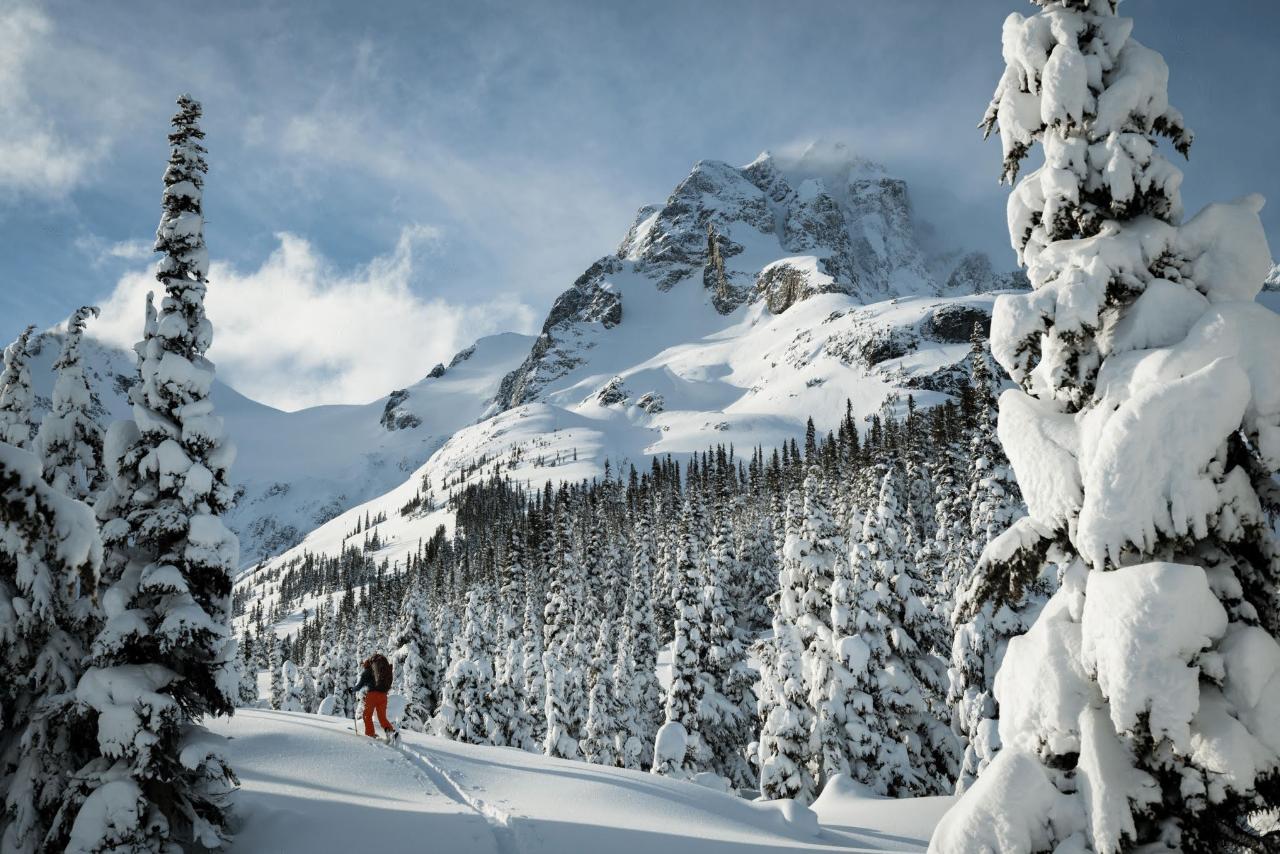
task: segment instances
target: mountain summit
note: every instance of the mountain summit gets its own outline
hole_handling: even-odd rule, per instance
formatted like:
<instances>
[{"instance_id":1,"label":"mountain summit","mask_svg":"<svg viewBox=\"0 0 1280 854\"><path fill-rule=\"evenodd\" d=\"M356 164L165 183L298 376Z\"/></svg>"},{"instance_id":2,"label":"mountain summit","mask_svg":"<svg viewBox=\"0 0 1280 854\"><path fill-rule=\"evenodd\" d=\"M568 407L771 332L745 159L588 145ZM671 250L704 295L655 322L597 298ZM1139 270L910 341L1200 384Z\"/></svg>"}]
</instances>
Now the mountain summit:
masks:
<instances>
[{"instance_id":1,"label":"mountain summit","mask_svg":"<svg viewBox=\"0 0 1280 854\"><path fill-rule=\"evenodd\" d=\"M794 153L761 155L745 167L700 160L663 203L641 208L616 251L597 260L553 303L538 334L516 366L482 392L489 400L482 416L460 429L401 485L323 525L283 559L301 551L336 553L364 519L379 519L379 545L391 559L451 519L439 500L477 480L504 475L525 486L600 476L607 465L645 467L647 456L696 453L715 443L771 448L803 434L809 415L823 431L834 426L849 401L857 418L906 403L908 395L924 406L946 400L967 372L968 342L975 326L988 327L993 291L1026 286L1021 275L996 273L984 254L955 255L946 265L927 257L916 236L907 183L841 145L814 145ZM432 401L412 389L385 400L386 427L410 434Z\"/></svg>"},{"instance_id":2,"label":"mountain summit","mask_svg":"<svg viewBox=\"0 0 1280 854\"><path fill-rule=\"evenodd\" d=\"M906 182L840 144L814 143L796 154L779 156L765 152L743 168L712 160L699 161L662 204L642 207L616 253L599 259L556 300L526 361L503 382L496 404L500 411L534 400L547 385L583 364L582 348L596 327L605 331L620 326L632 305L687 283L700 287L717 314L728 316L743 307L763 303L771 315L780 315L797 303L819 294L844 294L862 305L895 298L977 293L1022 285L1019 274L996 275L988 258L980 252L962 256L945 279L937 280L917 239Z\"/></svg>"}]
</instances>

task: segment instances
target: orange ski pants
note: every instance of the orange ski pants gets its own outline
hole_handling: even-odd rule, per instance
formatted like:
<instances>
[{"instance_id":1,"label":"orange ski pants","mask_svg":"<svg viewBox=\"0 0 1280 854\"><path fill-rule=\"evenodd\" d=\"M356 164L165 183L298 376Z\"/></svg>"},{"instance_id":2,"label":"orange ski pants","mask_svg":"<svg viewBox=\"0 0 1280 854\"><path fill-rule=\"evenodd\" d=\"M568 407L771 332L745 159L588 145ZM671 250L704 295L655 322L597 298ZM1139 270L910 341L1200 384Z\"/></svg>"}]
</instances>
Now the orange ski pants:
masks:
<instances>
[{"instance_id":1,"label":"orange ski pants","mask_svg":"<svg viewBox=\"0 0 1280 854\"><path fill-rule=\"evenodd\" d=\"M371 738L375 735L373 723L374 712L377 712L379 724L384 732L389 732L395 730L387 718L387 694L383 692L370 690L365 694L363 716L365 728L365 734Z\"/></svg>"}]
</instances>

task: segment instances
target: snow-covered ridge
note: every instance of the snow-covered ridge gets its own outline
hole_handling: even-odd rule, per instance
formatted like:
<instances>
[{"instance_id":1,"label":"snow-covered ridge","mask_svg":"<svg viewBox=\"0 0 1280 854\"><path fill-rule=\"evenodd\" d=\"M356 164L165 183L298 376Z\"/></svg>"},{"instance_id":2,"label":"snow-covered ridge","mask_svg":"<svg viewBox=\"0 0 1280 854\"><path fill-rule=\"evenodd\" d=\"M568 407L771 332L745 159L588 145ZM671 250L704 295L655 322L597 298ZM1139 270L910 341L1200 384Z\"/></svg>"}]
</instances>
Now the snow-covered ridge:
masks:
<instances>
[{"instance_id":1,"label":"snow-covered ridge","mask_svg":"<svg viewBox=\"0 0 1280 854\"><path fill-rule=\"evenodd\" d=\"M437 505L451 491L497 474L534 488L546 482L599 477L607 459L616 468L631 463L643 469L653 455L688 456L716 443L772 448L801 435L811 414L820 430L834 429L849 399L857 416L869 416L887 404L903 406L908 394L925 407L945 400L968 370L969 337L975 325L986 329L994 295L919 297L862 305L847 294L821 294L774 316L763 302L741 308L728 318L719 315L700 288L682 286L665 295L651 291L622 322L606 346L591 348L589 359L545 389L541 398L498 413L461 429L398 487L329 521L268 565L273 566L306 552L339 553L359 518L387 516L376 528L383 547L379 555L394 561L451 520L445 511L400 513L429 487ZM665 324L649 313L671 305L674 314Z\"/></svg>"},{"instance_id":2,"label":"snow-covered ridge","mask_svg":"<svg viewBox=\"0 0 1280 854\"><path fill-rule=\"evenodd\" d=\"M602 335L624 321L633 309L644 313L652 292L669 293L678 288L705 291L718 314L728 316L740 308L763 300L771 312L779 315L796 303L822 293L842 293L863 304L891 298L967 294L1023 286L1019 273L996 274L984 253L970 253L951 263L931 263L917 240L906 183L840 145L813 145L794 157L764 153L744 168L709 160L699 161L663 204L643 206L616 252L597 261L555 302L528 357L503 383L497 405L504 410L538 399L545 388L589 360L587 353L605 340L614 347L616 335ZM657 303L674 322L681 305L673 298L670 305Z\"/></svg>"},{"instance_id":3,"label":"snow-covered ridge","mask_svg":"<svg viewBox=\"0 0 1280 854\"><path fill-rule=\"evenodd\" d=\"M337 553L360 518L387 518L377 529L384 556L393 560L450 520L437 508L451 489L498 473L528 485L600 476L605 464L645 466L652 455L688 455L718 443L771 448L802 434L809 415L822 430L834 427L849 399L860 418L913 396L926 407L946 399L967 367L968 341L975 324L986 330L995 292L1025 286L1019 273L998 274L983 253L957 254L944 261L927 259L916 238L906 184L841 146L814 146L793 156L762 155L746 167L701 160L663 204L642 207L616 252L597 261L554 301L538 336L517 368L505 376L483 419L466 424L396 487L317 528L279 561L309 552ZM391 404L390 418L399 423L399 404Z\"/></svg>"},{"instance_id":4,"label":"snow-covered ridge","mask_svg":"<svg viewBox=\"0 0 1280 854\"><path fill-rule=\"evenodd\" d=\"M321 406L287 413L249 399L217 380L212 391L216 414L223 419L238 453L230 475L240 494L227 523L240 536L242 561L247 564L277 553L301 540L306 533L356 504L371 499L400 483L460 428L480 417L494 396L502 376L525 355L532 340L528 335L508 333L483 338L456 356L449 367L439 366L417 384L361 405ZM89 338L83 341L86 377L97 400L95 414L103 424L130 417L126 395L137 374L134 354ZM54 376L51 367L61 348L62 331L56 329L34 337L31 369L36 396L34 417L37 424L48 407Z\"/></svg>"}]
</instances>

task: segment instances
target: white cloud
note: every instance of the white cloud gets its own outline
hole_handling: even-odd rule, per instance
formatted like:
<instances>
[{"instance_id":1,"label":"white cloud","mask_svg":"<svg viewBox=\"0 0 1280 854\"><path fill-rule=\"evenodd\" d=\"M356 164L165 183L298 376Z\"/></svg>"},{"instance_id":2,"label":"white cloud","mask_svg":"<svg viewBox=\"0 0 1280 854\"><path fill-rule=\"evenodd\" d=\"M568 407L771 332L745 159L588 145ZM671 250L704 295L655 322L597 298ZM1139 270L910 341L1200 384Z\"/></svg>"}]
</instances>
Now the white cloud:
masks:
<instances>
[{"instance_id":1,"label":"white cloud","mask_svg":"<svg viewBox=\"0 0 1280 854\"><path fill-rule=\"evenodd\" d=\"M536 322L533 310L513 297L462 305L418 296L411 287L440 235L428 226L410 226L402 231L393 251L352 272L336 271L306 239L287 233L278 234L279 246L257 270L245 274L224 263L212 263L206 306L215 331L210 356L217 364L220 378L252 398L286 410L327 403L363 403L421 379L434 363L446 360L480 336L506 330L526 331ZM121 278L94 328L98 337L129 347L140 335L145 293L159 288L150 270L131 273Z\"/></svg>"},{"instance_id":2,"label":"white cloud","mask_svg":"<svg viewBox=\"0 0 1280 854\"><path fill-rule=\"evenodd\" d=\"M50 19L35 6L17 2L0 8L0 82L0 190L22 195L29 194L64 195L81 181L87 170L102 154L105 143L99 138L86 143L69 141L46 113L32 89L41 56L49 52L53 28Z\"/></svg>"},{"instance_id":3,"label":"white cloud","mask_svg":"<svg viewBox=\"0 0 1280 854\"><path fill-rule=\"evenodd\" d=\"M144 260L155 254L152 241L134 239L126 241L117 242L107 247L103 254L108 257L125 260Z\"/></svg>"}]
</instances>

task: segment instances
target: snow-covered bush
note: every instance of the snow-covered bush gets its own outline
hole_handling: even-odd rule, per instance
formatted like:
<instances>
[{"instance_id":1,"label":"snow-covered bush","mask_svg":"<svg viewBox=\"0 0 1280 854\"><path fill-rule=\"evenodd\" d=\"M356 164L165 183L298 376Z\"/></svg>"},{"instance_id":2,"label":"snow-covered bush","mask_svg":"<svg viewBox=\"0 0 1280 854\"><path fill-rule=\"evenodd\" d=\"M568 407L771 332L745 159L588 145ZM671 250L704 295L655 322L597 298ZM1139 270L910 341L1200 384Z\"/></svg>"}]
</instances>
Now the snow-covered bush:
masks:
<instances>
[{"instance_id":1,"label":"snow-covered bush","mask_svg":"<svg viewBox=\"0 0 1280 854\"><path fill-rule=\"evenodd\" d=\"M1254 301L1271 263L1256 196L1209 207L1182 225L1179 170L1157 152L1156 136L1166 136L1184 154L1192 139L1167 97L1168 71L1161 56L1131 39L1132 24L1110 0L1038 0L1043 9L1031 18L1011 15L1004 26L1005 71L988 114L987 129L1000 129L1009 180L1036 141L1044 146L1045 164L1019 181L1008 206L1011 237L1034 290L998 298L993 319L993 353L1020 386L1000 398L999 432L1031 514L1012 543L1005 542L982 584L1016 591L1055 564L1063 584L1025 635L1011 639L995 684L1002 749L938 829L931 844L935 852L1089 850L1108 853L1148 845L1191 851L1256 850L1263 844L1246 817L1280 806L1280 648L1277 644L1274 477L1280 458L1280 318Z\"/></svg>"}]
</instances>

